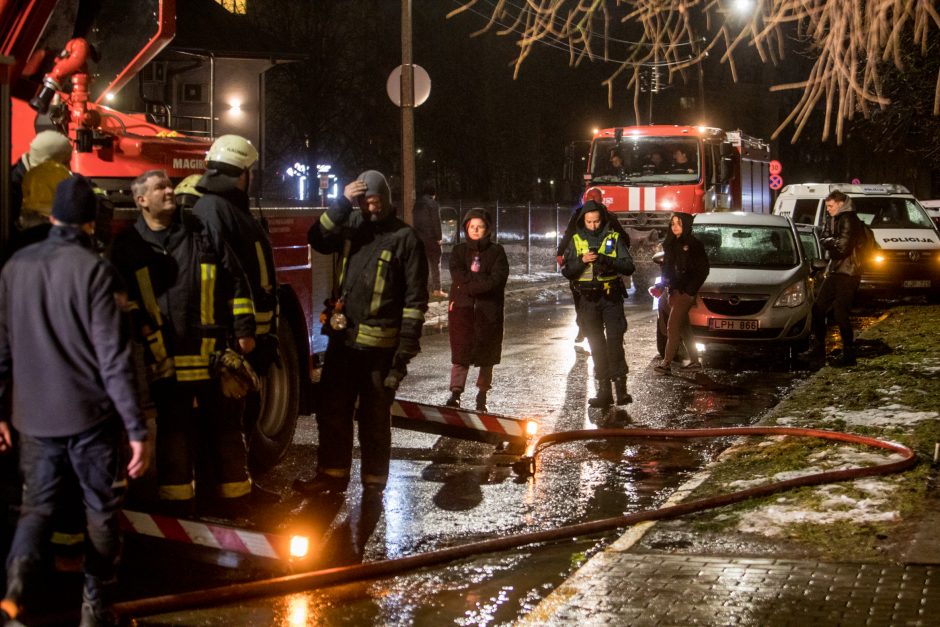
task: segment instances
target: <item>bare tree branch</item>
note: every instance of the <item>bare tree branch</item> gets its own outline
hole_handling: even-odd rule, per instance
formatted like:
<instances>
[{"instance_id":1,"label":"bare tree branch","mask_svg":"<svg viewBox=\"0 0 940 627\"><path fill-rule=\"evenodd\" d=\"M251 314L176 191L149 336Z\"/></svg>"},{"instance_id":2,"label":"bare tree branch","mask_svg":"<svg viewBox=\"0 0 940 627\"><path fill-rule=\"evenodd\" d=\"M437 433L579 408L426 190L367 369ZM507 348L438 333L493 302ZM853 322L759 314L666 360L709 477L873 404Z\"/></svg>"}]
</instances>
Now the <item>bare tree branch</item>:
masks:
<instances>
[{"instance_id":1,"label":"bare tree branch","mask_svg":"<svg viewBox=\"0 0 940 627\"><path fill-rule=\"evenodd\" d=\"M476 34L489 32L515 38L518 50L512 74L517 78L524 62L538 44L563 45L568 49L570 66L577 66L584 58L619 64L606 81L609 106L613 105L614 84L624 78L637 106L640 72L645 68L667 68L670 82L685 69L702 62L711 50L722 50L721 62L727 64L733 80L738 81L734 55L741 53L743 44L752 47L762 62L777 64L785 57L789 32L796 35L795 42L815 54L815 63L806 81L773 86L771 90L803 89L804 95L783 124L774 133L775 138L791 123L796 125L792 139L796 141L821 98L826 102L822 135L827 138L834 122L836 139L841 144L846 122L859 113L866 119L890 103L882 88L884 73L892 68L904 70L905 43L911 41L925 58L931 31L940 29L940 14L934 0L754 0L750 15L744 18L733 10L734 0L464 0L448 17L472 12L486 16L487 22ZM933 115L940 115L940 72L934 95ZM622 50L622 58L614 58L614 50Z\"/></svg>"}]
</instances>

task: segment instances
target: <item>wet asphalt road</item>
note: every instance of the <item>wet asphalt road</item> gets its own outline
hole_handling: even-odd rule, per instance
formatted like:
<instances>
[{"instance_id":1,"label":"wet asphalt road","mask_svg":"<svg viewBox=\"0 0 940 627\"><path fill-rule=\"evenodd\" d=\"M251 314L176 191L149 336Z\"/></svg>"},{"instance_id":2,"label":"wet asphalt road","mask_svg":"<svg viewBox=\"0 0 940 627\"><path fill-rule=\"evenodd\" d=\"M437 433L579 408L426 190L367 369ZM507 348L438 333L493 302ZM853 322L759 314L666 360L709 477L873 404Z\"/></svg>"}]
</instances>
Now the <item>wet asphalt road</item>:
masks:
<instances>
[{"instance_id":1,"label":"wet asphalt road","mask_svg":"<svg viewBox=\"0 0 940 627\"><path fill-rule=\"evenodd\" d=\"M303 417L285 462L258 480L260 484L286 495L283 503L260 514L260 525L285 531L301 527L315 537L312 569L388 559L505 535L550 528L653 508L729 444L725 441L637 443L624 440L575 443L554 447L541 456L538 474L528 481L517 477L491 445L394 430L390 482L382 499L363 498L355 477L345 498L304 499L289 489L293 477L312 470L316 448L315 421ZM593 392L591 363L586 344L574 346L574 313L566 285L526 290L526 297L512 297L508 306L502 364L496 367L488 408L494 413L538 418L542 433L599 427L715 427L751 424L805 373L793 373L761 356L734 361L712 361L707 373L716 385L701 386L687 379L654 377L655 323L649 297L630 297L625 304L629 325L626 340L633 405L609 412L587 408L586 400ZM581 559L618 535L610 535L492 554L391 579L343 586L223 607L145 619L141 624L234 625L265 624L497 624L513 620L530 609L564 579ZM447 329L430 325L398 397L437 404L446 400L450 362ZM208 587L264 575L264 565L228 557L239 568L219 568L202 563L175 577L173 585ZM462 405L473 406L474 369Z\"/></svg>"}]
</instances>

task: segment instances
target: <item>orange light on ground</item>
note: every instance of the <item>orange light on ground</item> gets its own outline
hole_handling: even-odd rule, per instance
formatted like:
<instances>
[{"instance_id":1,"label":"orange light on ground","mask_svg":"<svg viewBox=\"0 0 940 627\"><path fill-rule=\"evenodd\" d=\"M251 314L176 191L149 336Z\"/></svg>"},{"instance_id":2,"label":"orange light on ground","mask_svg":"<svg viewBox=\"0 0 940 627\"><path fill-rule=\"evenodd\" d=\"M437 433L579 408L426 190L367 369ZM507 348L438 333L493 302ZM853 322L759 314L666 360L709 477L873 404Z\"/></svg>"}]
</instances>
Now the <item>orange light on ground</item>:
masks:
<instances>
[{"instance_id":1,"label":"orange light on ground","mask_svg":"<svg viewBox=\"0 0 940 627\"><path fill-rule=\"evenodd\" d=\"M533 420L527 420L525 425L525 429L527 436L535 436L538 432L538 423Z\"/></svg>"},{"instance_id":2,"label":"orange light on ground","mask_svg":"<svg viewBox=\"0 0 940 627\"><path fill-rule=\"evenodd\" d=\"M308 556L310 545L309 538L305 536L297 535L291 537L290 541L289 552L292 559L301 559Z\"/></svg>"}]
</instances>

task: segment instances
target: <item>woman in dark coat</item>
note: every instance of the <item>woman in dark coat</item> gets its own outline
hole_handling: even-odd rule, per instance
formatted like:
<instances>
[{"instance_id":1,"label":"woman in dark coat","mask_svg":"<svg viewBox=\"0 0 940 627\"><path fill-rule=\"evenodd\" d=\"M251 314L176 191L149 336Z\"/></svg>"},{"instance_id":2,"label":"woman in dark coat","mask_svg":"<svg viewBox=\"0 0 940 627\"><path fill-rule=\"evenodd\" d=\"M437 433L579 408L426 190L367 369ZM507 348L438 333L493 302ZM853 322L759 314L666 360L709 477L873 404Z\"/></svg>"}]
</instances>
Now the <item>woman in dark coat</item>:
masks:
<instances>
[{"instance_id":1,"label":"woman in dark coat","mask_svg":"<svg viewBox=\"0 0 940 627\"><path fill-rule=\"evenodd\" d=\"M680 341L682 341L692 362L682 367L683 371L700 371L702 368L689 325L689 311L694 306L697 293L707 277L710 270L708 259L703 245L692 233L693 216L687 213L677 212L670 219L670 230L663 244L664 255L663 270L663 281L669 293L669 315L667 329L667 341L662 362L653 369L658 374L670 374L671 363L677 354Z\"/></svg>"},{"instance_id":2,"label":"woman in dark coat","mask_svg":"<svg viewBox=\"0 0 940 627\"><path fill-rule=\"evenodd\" d=\"M451 395L445 405L459 408L460 396L464 389L470 365L478 366L476 411L487 411L486 402L487 392L491 387L493 366L500 362L503 331L504 294L509 272L508 260L502 246L491 241L491 218L484 209L472 209L465 216L463 222L465 241L453 247L450 258L451 287L448 314L452 361L450 384Z\"/></svg>"}]
</instances>

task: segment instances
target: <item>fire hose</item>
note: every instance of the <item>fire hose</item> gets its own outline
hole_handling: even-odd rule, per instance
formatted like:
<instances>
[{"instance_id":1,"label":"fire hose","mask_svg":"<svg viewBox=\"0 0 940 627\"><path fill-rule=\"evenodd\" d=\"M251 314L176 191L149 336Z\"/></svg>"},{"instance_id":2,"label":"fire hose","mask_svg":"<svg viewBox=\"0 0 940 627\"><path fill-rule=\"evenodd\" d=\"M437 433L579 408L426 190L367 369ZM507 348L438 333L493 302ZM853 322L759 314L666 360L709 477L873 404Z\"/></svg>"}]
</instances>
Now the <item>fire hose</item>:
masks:
<instances>
[{"instance_id":1,"label":"fire hose","mask_svg":"<svg viewBox=\"0 0 940 627\"><path fill-rule=\"evenodd\" d=\"M127 601L115 605L115 611L123 622L135 617L236 602L259 597L295 593L342 583L381 578L420 568L433 566L485 553L507 550L530 544L555 541L612 530L648 521L670 519L796 488L896 473L910 468L917 463L915 452L903 445L860 435L822 430L786 427L734 427L707 429L605 429L566 431L544 435L535 442L529 455L513 465L518 474L534 474L537 456L549 446L578 440L616 438L643 439L671 439L719 438L733 436L785 436L808 437L868 446L901 455L900 460L872 466L826 471L651 510L551 529L509 536L388 560L326 569L207 589Z\"/></svg>"}]
</instances>

